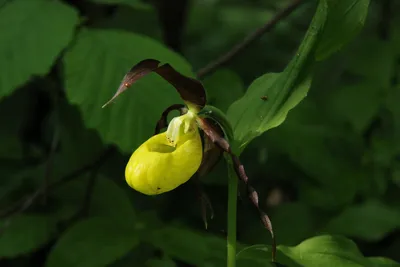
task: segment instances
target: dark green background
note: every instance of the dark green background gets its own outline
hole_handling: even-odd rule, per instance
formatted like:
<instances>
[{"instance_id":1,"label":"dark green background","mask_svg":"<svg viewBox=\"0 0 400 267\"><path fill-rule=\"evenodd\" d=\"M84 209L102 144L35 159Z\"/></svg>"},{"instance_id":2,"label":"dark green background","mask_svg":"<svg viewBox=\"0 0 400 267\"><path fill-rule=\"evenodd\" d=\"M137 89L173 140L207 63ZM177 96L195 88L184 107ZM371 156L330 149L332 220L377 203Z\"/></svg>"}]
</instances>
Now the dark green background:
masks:
<instances>
[{"instance_id":1,"label":"dark green background","mask_svg":"<svg viewBox=\"0 0 400 267\"><path fill-rule=\"evenodd\" d=\"M204 229L194 182L190 181L172 192L153 197L141 195L128 187L124 179L125 164L135 148L149 137L162 110L180 100L173 88L154 75L144 79L106 109L100 108L113 94L126 71L140 60L153 57L170 63L184 74L192 75L267 21L291 0L192 0L141 2L134 0L67 0L63 1L31 0L0 0L0 267L45 266L49 267L146 266L225 266L226 243L227 172L223 160L203 181L203 188L209 196L215 211L214 219L208 222L208 231ZM333 54L315 63L313 80L307 97L291 111L283 124L254 139L240 155L254 187L259 191L261 204L271 217L280 247L278 259L288 266L386 266L400 266L394 262L368 257L386 257L400 262L400 3L395 0L371 0L363 29L362 9L363 0L352 0L349 10L339 15L340 6L333 10L334 0L328 0L331 9L315 57ZM319 1L308 0L292 14L230 61L202 80L208 94L209 103L225 111L242 96L255 79L268 72L281 72L294 57L315 13ZM241 185L238 209L238 249L255 244L267 245L252 250L240 259L239 266L270 266L267 262L270 236L260 223L257 213L247 199ZM330 235L317 239L308 239L319 235Z\"/></svg>"}]
</instances>

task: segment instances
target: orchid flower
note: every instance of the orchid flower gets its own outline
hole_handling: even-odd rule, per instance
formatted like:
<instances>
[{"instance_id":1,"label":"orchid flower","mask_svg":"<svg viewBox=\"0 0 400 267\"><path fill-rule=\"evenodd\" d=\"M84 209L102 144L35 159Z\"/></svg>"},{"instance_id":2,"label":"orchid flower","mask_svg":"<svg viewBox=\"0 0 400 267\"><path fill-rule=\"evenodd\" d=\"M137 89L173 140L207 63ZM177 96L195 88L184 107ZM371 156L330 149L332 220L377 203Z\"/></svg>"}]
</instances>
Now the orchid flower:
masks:
<instances>
[{"instance_id":1,"label":"orchid flower","mask_svg":"<svg viewBox=\"0 0 400 267\"><path fill-rule=\"evenodd\" d=\"M125 178L128 185L135 190L147 195L156 195L170 191L185 183L195 175L202 176L210 171L225 151L234 167L236 174L246 185L249 198L259 212L263 225L270 231L273 241L273 259L276 248L274 235L269 217L259 207L258 195L254 188L250 185L244 168L231 146L234 142L232 129L224 114L217 108L206 105L206 93L202 84L198 80L184 76L178 72L169 64L160 65L158 60L146 59L133 66L123 79L116 93L103 107L110 103L139 79L152 72L156 73L168 82L174 86L185 104L176 104L169 107L163 112L155 128L155 135L151 137L135 150L131 156L125 170ZM168 114L174 110L178 110L181 115L167 122ZM211 207L207 197L203 197L203 202ZM207 227L207 224L204 211L203 218ZM160 131L167 127L165 133Z\"/></svg>"}]
</instances>

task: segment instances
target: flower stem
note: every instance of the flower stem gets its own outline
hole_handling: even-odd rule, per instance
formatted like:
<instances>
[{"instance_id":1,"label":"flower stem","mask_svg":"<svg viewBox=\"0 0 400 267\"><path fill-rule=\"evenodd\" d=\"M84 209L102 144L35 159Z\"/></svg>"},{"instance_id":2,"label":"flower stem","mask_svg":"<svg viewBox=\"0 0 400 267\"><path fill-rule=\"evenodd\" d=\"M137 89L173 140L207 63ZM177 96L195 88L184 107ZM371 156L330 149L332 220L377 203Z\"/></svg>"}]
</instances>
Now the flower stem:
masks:
<instances>
[{"instance_id":1,"label":"flower stem","mask_svg":"<svg viewBox=\"0 0 400 267\"><path fill-rule=\"evenodd\" d=\"M238 179L234 170L233 164L231 160L228 160L228 174L229 178L228 187L228 207L227 226L228 230L227 245L227 267L236 267L236 235L237 213L237 203L238 183Z\"/></svg>"}]
</instances>

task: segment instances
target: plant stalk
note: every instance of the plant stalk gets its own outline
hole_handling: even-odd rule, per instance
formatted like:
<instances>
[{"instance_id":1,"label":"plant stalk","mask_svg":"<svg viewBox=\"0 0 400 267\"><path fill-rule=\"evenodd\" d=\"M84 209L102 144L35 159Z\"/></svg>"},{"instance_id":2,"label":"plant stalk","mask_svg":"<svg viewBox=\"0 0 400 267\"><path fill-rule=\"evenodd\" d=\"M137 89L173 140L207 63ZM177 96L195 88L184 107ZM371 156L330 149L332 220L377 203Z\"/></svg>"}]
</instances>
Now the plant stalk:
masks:
<instances>
[{"instance_id":1,"label":"plant stalk","mask_svg":"<svg viewBox=\"0 0 400 267\"><path fill-rule=\"evenodd\" d=\"M236 267L236 242L237 210L237 206L238 184L238 179L234 170L233 163L229 158L228 163L228 174L229 178L228 187L228 208L227 225L227 229L228 234L227 239L227 267Z\"/></svg>"}]
</instances>

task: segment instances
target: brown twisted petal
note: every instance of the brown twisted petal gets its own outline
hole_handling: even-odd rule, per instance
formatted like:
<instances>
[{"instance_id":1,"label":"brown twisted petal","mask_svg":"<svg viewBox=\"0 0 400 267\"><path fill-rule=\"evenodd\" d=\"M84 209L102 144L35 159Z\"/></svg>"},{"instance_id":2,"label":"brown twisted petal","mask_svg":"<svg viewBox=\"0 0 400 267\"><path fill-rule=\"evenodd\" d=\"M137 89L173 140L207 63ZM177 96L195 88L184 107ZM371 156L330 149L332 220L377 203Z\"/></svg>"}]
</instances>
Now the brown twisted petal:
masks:
<instances>
[{"instance_id":1,"label":"brown twisted petal","mask_svg":"<svg viewBox=\"0 0 400 267\"><path fill-rule=\"evenodd\" d=\"M227 140L222 137L219 133L215 132L213 128L209 124L206 120L200 118L200 126L206 135L219 147L225 152L229 154L232 160L234 165L235 171L238 177L246 184L248 196L251 201L258 211L262 222L265 228L270 232L272 239L272 261L276 261L276 242L271 221L268 215L260 209L259 205L259 201L258 194L254 188L249 184L248 177L246 173L243 165L238 157L232 153L230 145Z\"/></svg>"},{"instance_id":2,"label":"brown twisted petal","mask_svg":"<svg viewBox=\"0 0 400 267\"><path fill-rule=\"evenodd\" d=\"M196 105L200 110L206 103L206 95L205 90L202 84L198 81L192 78L184 76L177 71L170 65L166 64L159 66L160 61L153 59L147 59L140 62L131 68L129 72L125 75L117 91L111 99L105 104L104 103L103 108L112 102L122 93L138 80L143 77L152 72L155 72L172 85L177 91L180 95L183 100L189 104Z\"/></svg>"}]
</instances>

